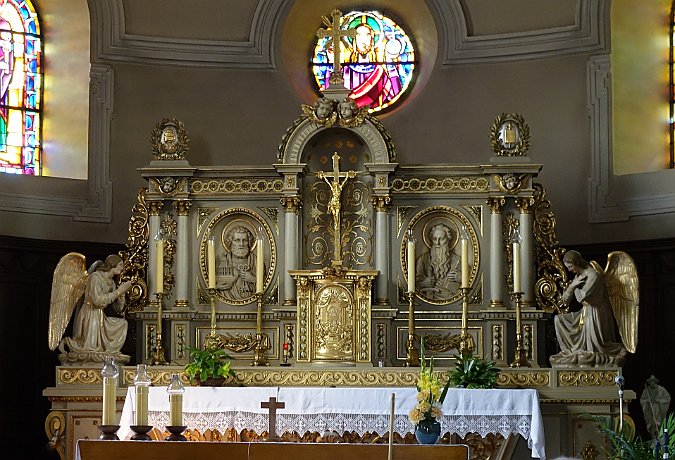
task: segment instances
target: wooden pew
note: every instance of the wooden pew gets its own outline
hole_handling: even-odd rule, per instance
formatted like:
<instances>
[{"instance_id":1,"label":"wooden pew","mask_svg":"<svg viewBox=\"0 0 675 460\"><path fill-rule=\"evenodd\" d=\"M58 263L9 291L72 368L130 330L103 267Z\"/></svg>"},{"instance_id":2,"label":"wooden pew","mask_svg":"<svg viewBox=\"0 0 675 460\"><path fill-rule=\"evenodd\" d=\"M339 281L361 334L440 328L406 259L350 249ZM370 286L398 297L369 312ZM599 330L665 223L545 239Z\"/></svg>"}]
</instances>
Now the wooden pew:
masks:
<instances>
[{"instance_id":1,"label":"wooden pew","mask_svg":"<svg viewBox=\"0 0 675 460\"><path fill-rule=\"evenodd\" d=\"M207 460L372 460L388 460L388 445L384 444L277 443L267 442L248 443L208 442L126 441L79 440L77 460L188 460L192 459ZM469 452L467 445L394 445L392 451L392 460L467 460Z\"/></svg>"}]
</instances>

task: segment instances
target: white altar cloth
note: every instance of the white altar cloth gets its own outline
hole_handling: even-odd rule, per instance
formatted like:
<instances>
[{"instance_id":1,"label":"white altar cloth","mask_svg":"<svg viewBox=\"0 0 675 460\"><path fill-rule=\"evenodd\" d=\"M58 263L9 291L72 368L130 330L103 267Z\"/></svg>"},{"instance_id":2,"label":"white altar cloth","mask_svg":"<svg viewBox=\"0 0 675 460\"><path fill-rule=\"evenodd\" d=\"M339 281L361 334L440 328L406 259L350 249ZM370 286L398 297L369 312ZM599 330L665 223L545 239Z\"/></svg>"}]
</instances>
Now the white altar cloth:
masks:
<instances>
[{"instance_id":1,"label":"white altar cloth","mask_svg":"<svg viewBox=\"0 0 675 460\"><path fill-rule=\"evenodd\" d=\"M206 429L216 429L222 433L231 427L237 430L252 429L259 433L268 429L268 409L261 409L260 404L272 397L285 404L285 408L277 410L276 430L278 434L295 431L302 434L308 431L335 431L341 434L345 431L385 433L389 430L390 406L391 393L395 393L395 431L400 434L414 431L414 427L407 417L408 412L416 405L417 390L413 387L379 388L270 387L186 387L183 401L183 420L189 429L196 429L203 433ZM520 434L526 439L533 457L545 459L543 419L540 412L538 392L532 389L496 389L488 390L450 389L443 405L443 416L440 420L442 433L449 432L463 436L476 432L483 436L489 433L499 433L503 435ZM149 394L149 424L163 431L169 423L169 399L165 387L151 387ZM133 434L128 426L133 425L135 392L134 387L129 387L123 408L118 434L121 439L127 439Z\"/></svg>"}]
</instances>

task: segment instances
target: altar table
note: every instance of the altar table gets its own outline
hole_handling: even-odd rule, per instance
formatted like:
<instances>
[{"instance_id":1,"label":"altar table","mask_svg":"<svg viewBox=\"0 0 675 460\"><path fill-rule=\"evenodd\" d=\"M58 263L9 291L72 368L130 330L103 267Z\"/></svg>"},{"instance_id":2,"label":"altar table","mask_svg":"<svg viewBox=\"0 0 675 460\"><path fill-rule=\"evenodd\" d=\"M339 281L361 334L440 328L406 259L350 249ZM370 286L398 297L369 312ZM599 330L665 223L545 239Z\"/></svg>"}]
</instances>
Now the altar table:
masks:
<instances>
[{"instance_id":1,"label":"altar table","mask_svg":"<svg viewBox=\"0 0 675 460\"><path fill-rule=\"evenodd\" d=\"M173 442L111 441L79 440L76 458L80 460L183 460L191 458L202 460L264 460L268 459L281 460L334 460L340 458L348 458L352 460L362 460L387 459L389 446L381 444L328 444L278 443L235 443ZM441 445L431 446L409 445L393 445L392 450L392 460L467 460L469 455L468 445Z\"/></svg>"},{"instance_id":2,"label":"altar table","mask_svg":"<svg viewBox=\"0 0 675 460\"><path fill-rule=\"evenodd\" d=\"M413 387L380 388L277 387L186 387L183 401L183 422L189 428L202 432L215 429L222 433L232 428L239 432L244 429L251 429L260 434L268 429L268 410L259 406L273 396L285 404L285 408L276 410L276 433L317 431L318 433L354 431L358 433L373 432L383 435L389 431L391 394L395 393L394 430L401 435L415 430L407 415L416 403L417 390ZM462 437L469 433L477 433L484 437L489 433L499 433L506 437L512 434L520 434L526 439L533 457L545 459L543 423L537 390L532 389L494 389L486 390L450 388L442 408L443 414L440 420L442 433L455 433ZM169 422L169 399L165 387L151 387L149 394L149 424L162 431ZM123 408L118 435L121 439L127 439L133 434L129 427L133 422L135 387L129 387Z\"/></svg>"}]
</instances>

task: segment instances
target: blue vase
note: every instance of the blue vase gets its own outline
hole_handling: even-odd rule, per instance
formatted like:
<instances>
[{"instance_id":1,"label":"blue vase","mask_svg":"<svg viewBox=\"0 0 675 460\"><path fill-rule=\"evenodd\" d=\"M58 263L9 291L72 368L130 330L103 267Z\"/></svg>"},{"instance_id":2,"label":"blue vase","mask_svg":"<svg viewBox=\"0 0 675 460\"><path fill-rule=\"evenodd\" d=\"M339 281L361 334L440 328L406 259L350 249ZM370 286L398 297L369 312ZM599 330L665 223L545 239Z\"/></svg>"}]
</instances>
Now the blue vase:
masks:
<instances>
[{"instance_id":1,"label":"blue vase","mask_svg":"<svg viewBox=\"0 0 675 460\"><path fill-rule=\"evenodd\" d=\"M440 422L433 418L425 418L416 425L415 431L415 435L417 440L419 444L436 444L440 435L441 431L441 427Z\"/></svg>"}]
</instances>

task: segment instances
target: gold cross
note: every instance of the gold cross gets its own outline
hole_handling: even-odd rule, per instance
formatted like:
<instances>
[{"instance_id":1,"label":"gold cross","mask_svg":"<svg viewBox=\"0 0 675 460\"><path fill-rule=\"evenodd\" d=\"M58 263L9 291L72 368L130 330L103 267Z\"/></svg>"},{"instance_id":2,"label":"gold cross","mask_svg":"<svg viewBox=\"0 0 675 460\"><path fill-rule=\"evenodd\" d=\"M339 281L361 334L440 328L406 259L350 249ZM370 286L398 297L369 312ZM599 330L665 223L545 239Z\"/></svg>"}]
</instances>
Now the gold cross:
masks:
<instances>
[{"instance_id":1,"label":"gold cross","mask_svg":"<svg viewBox=\"0 0 675 460\"><path fill-rule=\"evenodd\" d=\"M342 12L336 9L331 12L332 22L325 16L321 18L328 29L318 29L316 34L319 39L329 37L328 46L332 41L333 49L333 71L329 80L330 85L343 85L344 81L342 76L341 63L341 50L340 45L342 37L350 37L355 38L357 32L353 29L342 30L340 26L342 18Z\"/></svg>"},{"instance_id":2,"label":"gold cross","mask_svg":"<svg viewBox=\"0 0 675 460\"><path fill-rule=\"evenodd\" d=\"M261 408L269 408L269 420L268 435L267 440L269 441L280 440L276 433L276 408L282 409L286 407L284 402L277 402L276 397L270 397L268 402L261 402Z\"/></svg>"}]
</instances>

